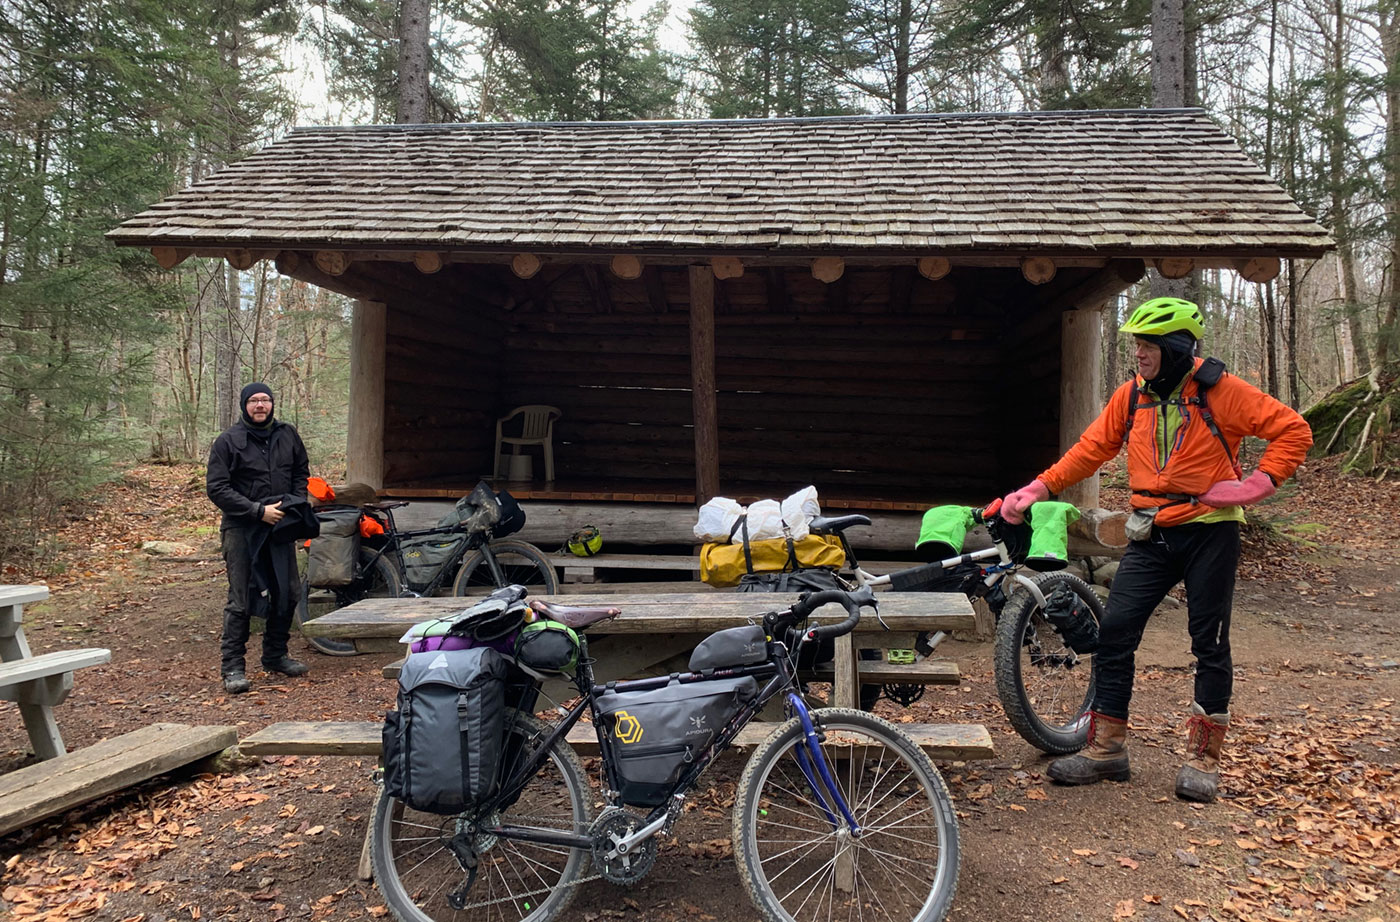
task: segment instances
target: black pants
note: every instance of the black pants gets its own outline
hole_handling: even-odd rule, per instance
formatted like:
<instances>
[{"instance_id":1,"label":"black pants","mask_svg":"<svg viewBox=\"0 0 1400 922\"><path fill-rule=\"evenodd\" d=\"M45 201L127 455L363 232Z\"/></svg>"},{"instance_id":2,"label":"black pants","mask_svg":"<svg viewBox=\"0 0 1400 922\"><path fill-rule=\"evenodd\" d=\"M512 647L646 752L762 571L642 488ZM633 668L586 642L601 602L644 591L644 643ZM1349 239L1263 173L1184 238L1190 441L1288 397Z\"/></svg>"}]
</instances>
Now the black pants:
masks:
<instances>
[{"instance_id":1,"label":"black pants","mask_svg":"<svg viewBox=\"0 0 1400 922\"><path fill-rule=\"evenodd\" d=\"M1229 639L1229 626L1240 547L1239 523L1222 522L1153 529L1150 540L1130 543L1113 581L1106 615L1100 627L1100 646L1096 655L1095 711L1121 720L1128 717L1135 666L1135 653L1150 615L1172 587L1184 580L1188 601L1188 628L1196 664L1194 699L1208 714L1227 712L1232 692L1232 663Z\"/></svg>"},{"instance_id":2,"label":"black pants","mask_svg":"<svg viewBox=\"0 0 1400 922\"><path fill-rule=\"evenodd\" d=\"M271 583L265 596L255 587L246 531L232 527L221 532L222 553L226 565L229 587L224 614L221 647L221 675L244 671L246 647L250 632L250 617L260 614L267 618L263 636L262 663L266 666L286 656L296 594L295 587L278 585L274 575L269 576ZM271 565L270 554L291 555L290 568L282 571L296 573L293 544L268 544L262 550L261 571L265 574L275 574L276 568Z\"/></svg>"}]
</instances>

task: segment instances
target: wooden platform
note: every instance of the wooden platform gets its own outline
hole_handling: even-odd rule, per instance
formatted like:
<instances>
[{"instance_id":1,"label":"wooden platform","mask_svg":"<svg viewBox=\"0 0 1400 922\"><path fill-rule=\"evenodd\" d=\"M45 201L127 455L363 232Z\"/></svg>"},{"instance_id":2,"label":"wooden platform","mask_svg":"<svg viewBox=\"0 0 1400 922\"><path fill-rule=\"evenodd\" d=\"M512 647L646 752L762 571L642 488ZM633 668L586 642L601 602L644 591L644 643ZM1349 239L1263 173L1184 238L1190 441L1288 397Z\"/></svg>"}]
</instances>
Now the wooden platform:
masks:
<instances>
[{"instance_id":1,"label":"wooden platform","mask_svg":"<svg viewBox=\"0 0 1400 922\"><path fill-rule=\"evenodd\" d=\"M236 728L228 726L190 726L174 724L155 724L0 776L0 836L221 751L237 742Z\"/></svg>"},{"instance_id":2,"label":"wooden platform","mask_svg":"<svg viewBox=\"0 0 1400 922\"><path fill-rule=\"evenodd\" d=\"M381 748L382 723L377 722L277 722L239 742L239 751L251 755L379 755ZM901 724L898 728L917 743L931 758L942 761L962 761L994 758L991 736L982 725ZM777 724L754 722L744 728L730 749L741 751L752 749L769 736ZM592 724L580 723L568 734L568 741L583 756L597 756L599 747Z\"/></svg>"}]
</instances>

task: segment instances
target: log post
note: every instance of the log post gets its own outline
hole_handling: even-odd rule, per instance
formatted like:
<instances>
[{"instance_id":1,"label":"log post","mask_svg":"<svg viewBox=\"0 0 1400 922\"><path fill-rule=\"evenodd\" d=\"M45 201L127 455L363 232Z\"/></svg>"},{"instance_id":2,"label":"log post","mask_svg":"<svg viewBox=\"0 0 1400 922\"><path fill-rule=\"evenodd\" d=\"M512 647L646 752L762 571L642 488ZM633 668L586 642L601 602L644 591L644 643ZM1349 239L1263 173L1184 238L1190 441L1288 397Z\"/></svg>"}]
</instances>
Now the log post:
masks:
<instances>
[{"instance_id":1,"label":"log post","mask_svg":"<svg viewBox=\"0 0 1400 922\"><path fill-rule=\"evenodd\" d=\"M845 266L844 259L839 257L820 257L811 262L811 273L814 278L822 282L830 284L841 278L844 273Z\"/></svg>"},{"instance_id":2,"label":"log post","mask_svg":"<svg viewBox=\"0 0 1400 922\"><path fill-rule=\"evenodd\" d=\"M1277 277L1280 271L1280 260L1275 257L1252 257L1254 258L1236 260L1234 264L1238 273L1248 281L1259 284L1265 283Z\"/></svg>"},{"instance_id":3,"label":"log post","mask_svg":"<svg viewBox=\"0 0 1400 922\"><path fill-rule=\"evenodd\" d=\"M155 246L151 248L151 252L157 263L162 269L170 270L176 267L190 255L190 251L168 246Z\"/></svg>"},{"instance_id":4,"label":"log post","mask_svg":"<svg viewBox=\"0 0 1400 922\"><path fill-rule=\"evenodd\" d=\"M1103 409L1100 395L1101 365L1101 316L1097 309L1065 310L1061 316L1061 353L1060 448L1061 455L1075 444L1083 432ZM1059 498L1082 509L1099 507L1099 475L1096 473L1066 490Z\"/></svg>"},{"instance_id":5,"label":"log post","mask_svg":"<svg viewBox=\"0 0 1400 922\"><path fill-rule=\"evenodd\" d=\"M719 279L740 278L744 273L744 266L742 260L737 257L712 257L710 261L715 277Z\"/></svg>"},{"instance_id":6,"label":"log post","mask_svg":"<svg viewBox=\"0 0 1400 922\"><path fill-rule=\"evenodd\" d=\"M640 260L633 254L620 254L613 257L610 263L611 272L620 279L631 280L639 278L642 273L642 266Z\"/></svg>"},{"instance_id":7,"label":"log post","mask_svg":"<svg viewBox=\"0 0 1400 922\"><path fill-rule=\"evenodd\" d=\"M538 272L542 264L541 258L532 253L519 253L512 258L511 267L514 274L521 279L530 279Z\"/></svg>"},{"instance_id":8,"label":"log post","mask_svg":"<svg viewBox=\"0 0 1400 922\"><path fill-rule=\"evenodd\" d=\"M696 502L699 506L719 494L717 404L715 362L714 275L711 266L689 266L690 319L690 346L696 475Z\"/></svg>"},{"instance_id":9,"label":"log post","mask_svg":"<svg viewBox=\"0 0 1400 922\"><path fill-rule=\"evenodd\" d=\"M1046 257L1025 257L1020 262L1020 267L1024 278L1033 285L1040 285L1048 283L1055 277L1057 268L1053 259Z\"/></svg>"},{"instance_id":10,"label":"log post","mask_svg":"<svg viewBox=\"0 0 1400 922\"><path fill-rule=\"evenodd\" d=\"M1154 259L1154 266L1162 277L1168 279L1179 279L1188 276L1194 268L1194 260L1186 257L1165 257Z\"/></svg>"},{"instance_id":11,"label":"log post","mask_svg":"<svg viewBox=\"0 0 1400 922\"><path fill-rule=\"evenodd\" d=\"M350 357L350 392L347 446L347 482L365 483L379 490L384 484L385 367L387 312L385 303L357 299L353 306Z\"/></svg>"},{"instance_id":12,"label":"log post","mask_svg":"<svg viewBox=\"0 0 1400 922\"><path fill-rule=\"evenodd\" d=\"M951 262L945 257L923 257L918 260L917 267L920 274L932 281L937 281L948 275L951 270Z\"/></svg>"}]
</instances>

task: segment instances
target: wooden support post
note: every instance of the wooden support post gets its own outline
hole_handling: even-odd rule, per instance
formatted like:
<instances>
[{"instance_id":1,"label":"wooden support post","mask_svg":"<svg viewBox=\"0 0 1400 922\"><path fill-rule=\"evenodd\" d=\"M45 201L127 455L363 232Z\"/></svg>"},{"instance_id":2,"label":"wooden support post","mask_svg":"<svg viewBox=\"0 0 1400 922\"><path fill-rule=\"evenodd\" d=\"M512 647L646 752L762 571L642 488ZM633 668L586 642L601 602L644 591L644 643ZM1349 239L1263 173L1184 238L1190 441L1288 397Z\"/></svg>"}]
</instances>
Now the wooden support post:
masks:
<instances>
[{"instance_id":1,"label":"wooden support post","mask_svg":"<svg viewBox=\"0 0 1400 922\"><path fill-rule=\"evenodd\" d=\"M385 399L385 368L387 313L385 303L360 300L355 302L352 315L351 345L350 394L347 447L347 481L365 483L378 490L384 486L384 467L383 450Z\"/></svg>"},{"instance_id":2,"label":"wooden support post","mask_svg":"<svg viewBox=\"0 0 1400 922\"><path fill-rule=\"evenodd\" d=\"M717 406L715 360L714 279L712 268L708 266L690 266L689 270L691 359L696 476L696 501L699 506L719 494Z\"/></svg>"},{"instance_id":3,"label":"wooden support post","mask_svg":"<svg viewBox=\"0 0 1400 922\"><path fill-rule=\"evenodd\" d=\"M1101 316L1097 309L1063 311L1061 319L1060 454L1075 444L1083 432L1101 412ZM1099 475L1095 474L1064 491L1059 498L1082 509L1099 507Z\"/></svg>"}]
</instances>

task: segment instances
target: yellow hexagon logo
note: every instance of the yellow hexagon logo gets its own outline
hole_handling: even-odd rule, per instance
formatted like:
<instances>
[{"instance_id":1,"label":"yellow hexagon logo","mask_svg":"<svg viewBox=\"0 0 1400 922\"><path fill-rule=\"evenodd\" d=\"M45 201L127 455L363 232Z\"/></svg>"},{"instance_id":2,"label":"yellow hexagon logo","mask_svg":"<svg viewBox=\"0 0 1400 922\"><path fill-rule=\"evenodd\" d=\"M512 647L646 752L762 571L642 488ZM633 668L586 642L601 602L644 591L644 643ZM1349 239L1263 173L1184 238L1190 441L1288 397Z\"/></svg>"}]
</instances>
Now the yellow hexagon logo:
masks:
<instances>
[{"instance_id":1,"label":"yellow hexagon logo","mask_svg":"<svg viewBox=\"0 0 1400 922\"><path fill-rule=\"evenodd\" d=\"M643 733L643 728L639 720L624 711L618 711L615 716L614 735L621 743L628 744L634 743L640 739Z\"/></svg>"}]
</instances>

